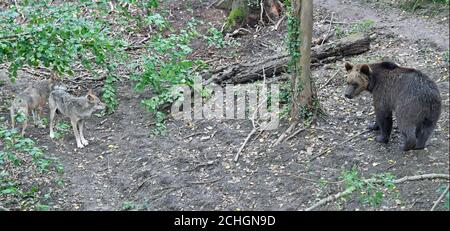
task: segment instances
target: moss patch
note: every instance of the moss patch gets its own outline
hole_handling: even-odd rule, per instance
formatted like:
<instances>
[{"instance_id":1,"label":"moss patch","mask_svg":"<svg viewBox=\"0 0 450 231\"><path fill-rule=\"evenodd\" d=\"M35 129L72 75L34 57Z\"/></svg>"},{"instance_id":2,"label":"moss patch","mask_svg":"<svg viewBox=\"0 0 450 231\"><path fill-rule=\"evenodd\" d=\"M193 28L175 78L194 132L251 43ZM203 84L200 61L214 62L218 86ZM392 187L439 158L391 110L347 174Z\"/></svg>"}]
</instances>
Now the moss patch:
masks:
<instances>
[{"instance_id":1,"label":"moss patch","mask_svg":"<svg viewBox=\"0 0 450 231\"><path fill-rule=\"evenodd\" d=\"M239 7L232 10L229 15L226 22L226 26L227 28L234 27L238 24L242 23L245 18L245 10L242 8L244 7Z\"/></svg>"}]
</instances>

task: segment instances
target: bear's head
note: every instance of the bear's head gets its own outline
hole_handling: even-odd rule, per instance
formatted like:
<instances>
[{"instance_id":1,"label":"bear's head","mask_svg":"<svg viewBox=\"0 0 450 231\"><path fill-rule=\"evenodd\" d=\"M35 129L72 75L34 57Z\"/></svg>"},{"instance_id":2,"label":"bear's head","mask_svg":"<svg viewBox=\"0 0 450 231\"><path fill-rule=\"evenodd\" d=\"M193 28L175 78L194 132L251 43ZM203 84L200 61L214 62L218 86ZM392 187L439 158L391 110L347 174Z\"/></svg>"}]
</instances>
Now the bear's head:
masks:
<instances>
[{"instance_id":1,"label":"bear's head","mask_svg":"<svg viewBox=\"0 0 450 231\"><path fill-rule=\"evenodd\" d=\"M351 99L357 96L362 92L365 90L368 90L369 83L369 79L371 74L371 70L368 64L356 64L354 65L348 62L345 63L345 68L348 73L347 78L347 86L345 92L345 97Z\"/></svg>"}]
</instances>

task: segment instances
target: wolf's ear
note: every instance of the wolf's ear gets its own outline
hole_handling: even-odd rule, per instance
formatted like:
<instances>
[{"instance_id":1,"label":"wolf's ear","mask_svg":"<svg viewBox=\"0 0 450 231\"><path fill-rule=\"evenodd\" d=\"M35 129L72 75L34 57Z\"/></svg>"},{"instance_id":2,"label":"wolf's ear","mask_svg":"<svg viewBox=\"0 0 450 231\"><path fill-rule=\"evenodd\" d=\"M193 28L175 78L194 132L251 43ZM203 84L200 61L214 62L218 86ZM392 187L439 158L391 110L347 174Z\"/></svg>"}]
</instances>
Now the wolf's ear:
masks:
<instances>
[{"instance_id":1,"label":"wolf's ear","mask_svg":"<svg viewBox=\"0 0 450 231\"><path fill-rule=\"evenodd\" d=\"M88 90L87 97L89 101L94 101L95 100L95 96L92 89L91 88Z\"/></svg>"},{"instance_id":2,"label":"wolf's ear","mask_svg":"<svg viewBox=\"0 0 450 231\"><path fill-rule=\"evenodd\" d=\"M364 65L361 65L360 69L361 73L366 74L364 75L370 76L370 71L371 71L369 66L366 64L362 64Z\"/></svg>"},{"instance_id":3,"label":"wolf's ear","mask_svg":"<svg viewBox=\"0 0 450 231\"><path fill-rule=\"evenodd\" d=\"M88 94L87 97L88 100L90 101L94 101L95 99L95 98L92 94Z\"/></svg>"},{"instance_id":4,"label":"wolf's ear","mask_svg":"<svg viewBox=\"0 0 450 231\"><path fill-rule=\"evenodd\" d=\"M345 64L345 68L347 72L351 70L352 70L353 66L351 63L347 62Z\"/></svg>"}]
</instances>

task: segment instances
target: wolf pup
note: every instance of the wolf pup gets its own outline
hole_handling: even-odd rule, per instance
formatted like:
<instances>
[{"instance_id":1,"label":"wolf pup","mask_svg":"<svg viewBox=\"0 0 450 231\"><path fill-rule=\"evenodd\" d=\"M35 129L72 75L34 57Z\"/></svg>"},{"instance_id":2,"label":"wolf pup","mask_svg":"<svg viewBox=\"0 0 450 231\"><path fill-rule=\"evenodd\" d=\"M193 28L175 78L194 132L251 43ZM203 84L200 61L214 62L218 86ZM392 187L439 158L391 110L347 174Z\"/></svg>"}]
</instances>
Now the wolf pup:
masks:
<instances>
[{"instance_id":1,"label":"wolf pup","mask_svg":"<svg viewBox=\"0 0 450 231\"><path fill-rule=\"evenodd\" d=\"M47 80L42 80L35 83L31 84L21 93L16 96L12 103L10 108L11 124L14 129L15 125L15 119L17 112L21 112L24 114L25 118L23 122L21 134L23 136L28 125L28 116L31 111L35 125L39 121L41 116L42 116L44 107L46 103L51 89L53 84L52 78ZM36 116L36 109L38 109L38 113Z\"/></svg>"},{"instance_id":2,"label":"wolf pup","mask_svg":"<svg viewBox=\"0 0 450 231\"><path fill-rule=\"evenodd\" d=\"M82 148L87 145L88 145L88 141L84 138L83 131L85 120L91 116L94 111L99 110L103 110L106 106L98 97L94 95L94 94L91 88L86 96L76 97L68 93L64 90L60 88L53 90L50 94L49 98L50 118L50 137L54 138L53 126L55 114L57 109L62 115L70 118L73 130L76 140L78 148Z\"/></svg>"},{"instance_id":3,"label":"wolf pup","mask_svg":"<svg viewBox=\"0 0 450 231\"><path fill-rule=\"evenodd\" d=\"M440 93L436 84L427 76L416 69L401 67L392 62L383 61L378 63L353 65L349 63L345 63L345 68L348 72L345 96L350 99L358 95L363 91L368 90L373 96L373 104L375 109L376 123L371 127L381 129L381 134L375 138L377 142L387 143L391 134L392 126L393 112L395 112L399 129L404 139L403 150L408 151L412 149L424 149L426 142L431 135L436 125L441 113L441 100Z\"/></svg>"}]
</instances>

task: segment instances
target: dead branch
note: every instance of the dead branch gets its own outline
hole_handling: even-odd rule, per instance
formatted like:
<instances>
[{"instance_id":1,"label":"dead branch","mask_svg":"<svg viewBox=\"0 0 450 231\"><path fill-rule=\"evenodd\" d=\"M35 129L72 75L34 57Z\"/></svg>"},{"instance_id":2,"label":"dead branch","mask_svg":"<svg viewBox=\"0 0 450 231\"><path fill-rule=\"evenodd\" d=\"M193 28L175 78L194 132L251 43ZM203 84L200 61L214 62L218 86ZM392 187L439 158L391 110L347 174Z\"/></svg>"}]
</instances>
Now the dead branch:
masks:
<instances>
[{"instance_id":1,"label":"dead branch","mask_svg":"<svg viewBox=\"0 0 450 231\"><path fill-rule=\"evenodd\" d=\"M287 135L291 133L294 128L295 128L298 123L299 122L293 122L295 123L291 124L289 128L281 135L280 136L272 145L272 147L279 145L280 143L284 141L284 140L287 136Z\"/></svg>"},{"instance_id":2,"label":"dead branch","mask_svg":"<svg viewBox=\"0 0 450 231\"><path fill-rule=\"evenodd\" d=\"M327 33L323 39L320 45L323 45L324 44L326 39L330 34L332 26L333 19L334 13L335 12L332 12L330 22L329 28Z\"/></svg>"},{"instance_id":3,"label":"dead branch","mask_svg":"<svg viewBox=\"0 0 450 231\"><path fill-rule=\"evenodd\" d=\"M254 126L252 130L250 133L249 133L241 146L236 154L234 158L234 161L237 162L239 158L240 154L244 148L245 146L253 135L254 135L254 132L255 134L257 130Z\"/></svg>"},{"instance_id":4,"label":"dead branch","mask_svg":"<svg viewBox=\"0 0 450 231\"><path fill-rule=\"evenodd\" d=\"M298 179L307 181L315 183L320 183L333 184L337 184L342 183L342 181L338 182L322 180L317 180L305 177L298 175L289 174L285 174L284 176L291 177Z\"/></svg>"},{"instance_id":5,"label":"dead branch","mask_svg":"<svg viewBox=\"0 0 450 231\"><path fill-rule=\"evenodd\" d=\"M344 22L340 22L328 20L325 20L326 23L339 24L349 24L351 23Z\"/></svg>"},{"instance_id":6,"label":"dead branch","mask_svg":"<svg viewBox=\"0 0 450 231\"><path fill-rule=\"evenodd\" d=\"M294 137L301 132L305 131L307 129L305 128L301 128L299 129L285 139L285 141L287 141Z\"/></svg>"},{"instance_id":7,"label":"dead branch","mask_svg":"<svg viewBox=\"0 0 450 231\"><path fill-rule=\"evenodd\" d=\"M194 133L186 136L184 137L183 138L183 139L187 139L192 137L200 135L207 134L207 132L196 132L198 133Z\"/></svg>"},{"instance_id":8,"label":"dead branch","mask_svg":"<svg viewBox=\"0 0 450 231\"><path fill-rule=\"evenodd\" d=\"M213 161L210 161L206 162L198 164L195 166L189 169L181 171L184 172L188 172L193 171L201 167L209 166L214 164L217 162Z\"/></svg>"},{"instance_id":9,"label":"dead branch","mask_svg":"<svg viewBox=\"0 0 450 231\"><path fill-rule=\"evenodd\" d=\"M241 153L245 146L253 135L256 133L257 129L258 129L256 125L255 120L256 115L263 104L267 98L267 96L265 96L264 99L262 99L260 103L254 111L251 119L253 128L251 132L248 135L239 149L234 158L234 162L237 162ZM264 79L262 84L262 88L261 92L265 92L266 84L266 77L264 69L263 71L263 77Z\"/></svg>"},{"instance_id":10,"label":"dead branch","mask_svg":"<svg viewBox=\"0 0 450 231\"><path fill-rule=\"evenodd\" d=\"M276 31L277 31L280 25L284 19L285 19L286 15L283 15L279 21L271 28Z\"/></svg>"},{"instance_id":11,"label":"dead branch","mask_svg":"<svg viewBox=\"0 0 450 231\"><path fill-rule=\"evenodd\" d=\"M336 200L352 193L357 189L355 188L357 187L351 186L344 191L333 195L331 195L317 202L311 206L305 209L305 211L311 211L315 209L328 203ZM393 180L392 183L397 184L402 183L408 181L413 181L429 179L437 179L450 180L450 175L446 174L426 174L422 175L408 176L395 180ZM363 181L366 183L382 183L382 181L373 179L367 179Z\"/></svg>"},{"instance_id":12,"label":"dead branch","mask_svg":"<svg viewBox=\"0 0 450 231\"><path fill-rule=\"evenodd\" d=\"M262 0L260 3L260 22L263 26L264 25L264 21L263 17L264 11L264 3Z\"/></svg>"},{"instance_id":13,"label":"dead branch","mask_svg":"<svg viewBox=\"0 0 450 231\"><path fill-rule=\"evenodd\" d=\"M251 31L247 29L243 28L239 28L230 33L227 33L224 37L225 40L231 39L233 37L239 34L242 34L243 31L249 33L251 33Z\"/></svg>"},{"instance_id":14,"label":"dead branch","mask_svg":"<svg viewBox=\"0 0 450 231\"><path fill-rule=\"evenodd\" d=\"M276 76L286 72L288 64L291 58L287 53L282 53L262 59L260 58L243 63L244 62L237 62L206 72L201 76L208 82L214 82L218 84L233 83L244 83L262 79L262 70L264 69L266 73L270 73L269 77ZM355 34L335 41L315 46L311 50L311 62L320 64L332 62L341 58L362 53L368 51L370 48L370 41L369 36L361 34Z\"/></svg>"},{"instance_id":15,"label":"dead branch","mask_svg":"<svg viewBox=\"0 0 450 231\"><path fill-rule=\"evenodd\" d=\"M318 91L319 91L328 85L331 81L332 80L336 77L340 70L336 71L336 72L332 77L328 79L326 83L320 87L319 87Z\"/></svg>"},{"instance_id":16,"label":"dead branch","mask_svg":"<svg viewBox=\"0 0 450 231\"><path fill-rule=\"evenodd\" d=\"M206 181L190 182L186 182L189 184L197 185L204 184L210 184L215 183L223 179L224 177L225 179L225 176L221 176L223 177L220 177L217 179Z\"/></svg>"},{"instance_id":17,"label":"dead branch","mask_svg":"<svg viewBox=\"0 0 450 231\"><path fill-rule=\"evenodd\" d=\"M432 207L430 211L434 211L437 206L439 203L444 197L448 192L450 187L450 186L447 186L447 187L437 200L435 201L433 206Z\"/></svg>"},{"instance_id":18,"label":"dead branch","mask_svg":"<svg viewBox=\"0 0 450 231\"><path fill-rule=\"evenodd\" d=\"M318 158L335 149L340 146L341 146L346 143L363 134L370 132L370 130L366 130L354 135L341 143L335 146L328 148L322 152L317 155L310 158L309 160L310 162Z\"/></svg>"}]
</instances>

